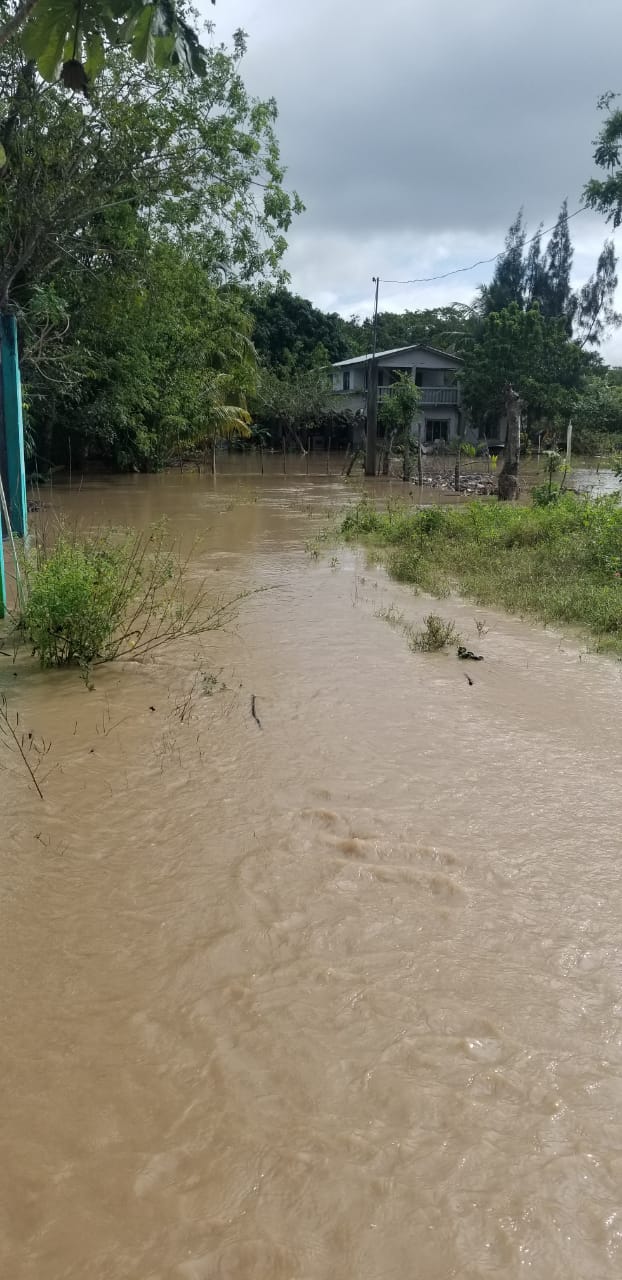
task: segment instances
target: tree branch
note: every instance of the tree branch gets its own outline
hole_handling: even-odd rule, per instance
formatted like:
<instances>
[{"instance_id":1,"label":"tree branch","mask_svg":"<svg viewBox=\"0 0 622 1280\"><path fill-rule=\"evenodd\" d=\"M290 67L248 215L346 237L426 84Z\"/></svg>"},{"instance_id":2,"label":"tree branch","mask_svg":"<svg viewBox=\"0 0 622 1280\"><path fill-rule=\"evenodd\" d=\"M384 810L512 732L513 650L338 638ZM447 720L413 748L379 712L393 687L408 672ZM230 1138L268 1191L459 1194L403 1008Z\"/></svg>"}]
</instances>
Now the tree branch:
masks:
<instances>
[{"instance_id":1,"label":"tree branch","mask_svg":"<svg viewBox=\"0 0 622 1280\"><path fill-rule=\"evenodd\" d=\"M21 0L15 12L0 28L0 48L2 48L19 32L40 0Z\"/></svg>"}]
</instances>

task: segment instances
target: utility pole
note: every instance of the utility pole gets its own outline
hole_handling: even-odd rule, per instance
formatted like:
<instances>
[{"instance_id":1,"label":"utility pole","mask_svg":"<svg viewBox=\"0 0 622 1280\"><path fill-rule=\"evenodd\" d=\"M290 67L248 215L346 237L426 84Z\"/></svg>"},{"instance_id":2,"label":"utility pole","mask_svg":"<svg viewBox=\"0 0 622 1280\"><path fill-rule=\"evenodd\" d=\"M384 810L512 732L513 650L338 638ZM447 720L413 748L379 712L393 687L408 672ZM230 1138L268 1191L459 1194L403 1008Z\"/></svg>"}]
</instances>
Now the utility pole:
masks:
<instances>
[{"instance_id":1,"label":"utility pole","mask_svg":"<svg viewBox=\"0 0 622 1280\"><path fill-rule=\"evenodd\" d=\"M367 424L365 474L369 476L375 476L376 472L378 390L378 371L376 358L378 310L379 277L372 277L375 284L375 293L373 323L372 350L371 360L368 368L367 391Z\"/></svg>"}]
</instances>

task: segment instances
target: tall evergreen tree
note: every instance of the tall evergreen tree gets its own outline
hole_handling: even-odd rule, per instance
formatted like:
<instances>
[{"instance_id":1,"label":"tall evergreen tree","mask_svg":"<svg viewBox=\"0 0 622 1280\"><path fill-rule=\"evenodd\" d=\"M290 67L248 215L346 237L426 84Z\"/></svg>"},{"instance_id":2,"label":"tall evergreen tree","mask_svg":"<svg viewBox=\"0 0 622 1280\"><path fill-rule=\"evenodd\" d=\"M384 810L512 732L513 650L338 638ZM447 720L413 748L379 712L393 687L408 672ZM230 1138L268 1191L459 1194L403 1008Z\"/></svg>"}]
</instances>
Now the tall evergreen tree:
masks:
<instances>
[{"instance_id":1,"label":"tall evergreen tree","mask_svg":"<svg viewBox=\"0 0 622 1280\"><path fill-rule=\"evenodd\" d=\"M567 200L564 200L554 229L548 244L544 258L543 292L540 301L542 312L546 317L563 319L570 334L577 301L571 287L571 273L573 258L573 250L568 225L568 213Z\"/></svg>"},{"instance_id":2,"label":"tall evergreen tree","mask_svg":"<svg viewBox=\"0 0 622 1280\"><path fill-rule=\"evenodd\" d=\"M504 253L499 257L491 283L481 288L480 303L484 315L501 311L512 303L517 303L522 309L525 298L525 271L524 254L526 235L522 207L507 232Z\"/></svg>"},{"instance_id":3,"label":"tall evergreen tree","mask_svg":"<svg viewBox=\"0 0 622 1280\"><path fill-rule=\"evenodd\" d=\"M525 302L527 309L536 303L541 304L545 285L545 270L542 258L542 233L543 227L541 223L529 247L525 264L525 275L524 286Z\"/></svg>"},{"instance_id":4,"label":"tall evergreen tree","mask_svg":"<svg viewBox=\"0 0 622 1280\"><path fill-rule=\"evenodd\" d=\"M581 289L578 296L576 316L577 339L582 346L599 344L607 329L619 326L622 321L622 317L615 311L614 304L615 292L618 284L617 261L613 241L606 240L598 260L596 271Z\"/></svg>"},{"instance_id":5,"label":"tall evergreen tree","mask_svg":"<svg viewBox=\"0 0 622 1280\"><path fill-rule=\"evenodd\" d=\"M515 303L524 311L537 305L546 319L563 321L567 334L582 345L599 345L607 329L622 324L622 318L614 310L614 298L617 285L617 259L612 241L606 241L600 254L595 272L577 293L571 286L573 250L569 229L567 201L564 200L544 254L542 250L542 223L528 244L521 211L507 232L505 252L499 258L491 284L480 289L479 312L485 317ZM589 203L592 190L604 186L593 181L586 190ZM622 140L622 111L619 115L619 135ZM595 195L590 199L594 207L601 207ZM622 194L620 200L620 218L622 222ZM603 208L605 198L598 194Z\"/></svg>"}]
</instances>

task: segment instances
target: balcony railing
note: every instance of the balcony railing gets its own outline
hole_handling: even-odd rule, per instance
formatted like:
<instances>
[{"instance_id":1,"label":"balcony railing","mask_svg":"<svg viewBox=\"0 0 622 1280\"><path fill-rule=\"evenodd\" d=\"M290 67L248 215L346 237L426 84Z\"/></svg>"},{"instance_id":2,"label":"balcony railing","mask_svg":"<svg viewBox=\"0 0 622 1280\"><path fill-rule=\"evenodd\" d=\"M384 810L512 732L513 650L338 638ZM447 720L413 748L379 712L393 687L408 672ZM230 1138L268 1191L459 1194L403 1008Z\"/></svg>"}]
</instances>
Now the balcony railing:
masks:
<instances>
[{"instance_id":1,"label":"balcony railing","mask_svg":"<svg viewBox=\"0 0 622 1280\"><path fill-rule=\"evenodd\" d=\"M460 403L459 387L421 387L421 403L423 407L456 406ZM390 395L394 390L396 384L378 387L379 399Z\"/></svg>"}]
</instances>

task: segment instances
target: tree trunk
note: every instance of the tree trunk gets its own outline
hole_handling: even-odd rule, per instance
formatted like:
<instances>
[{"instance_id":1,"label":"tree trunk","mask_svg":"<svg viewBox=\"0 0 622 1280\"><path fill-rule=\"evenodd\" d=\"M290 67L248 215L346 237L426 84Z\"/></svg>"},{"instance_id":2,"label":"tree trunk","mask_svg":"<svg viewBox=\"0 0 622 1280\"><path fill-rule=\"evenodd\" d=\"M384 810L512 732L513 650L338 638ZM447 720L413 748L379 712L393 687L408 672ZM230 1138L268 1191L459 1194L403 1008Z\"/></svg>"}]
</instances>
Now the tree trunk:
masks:
<instances>
[{"instance_id":1,"label":"tree trunk","mask_svg":"<svg viewBox=\"0 0 622 1280\"><path fill-rule=\"evenodd\" d=\"M422 449L421 434L421 424L419 424L418 435L418 450L417 463L418 485L421 490L423 484Z\"/></svg>"},{"instance_id":2,"label":"tree trunk","mask_svg":"<svg viewBox=\"0 0 622 1280\"><path fill-rule=\"evenodd\" d=\"M349 477L357 460L360 456L363 451L362 446L359 446L353 453L345 472L346 477Z\"/></svg>"},{"instance_id":3,"label":"tree trunk","mask_svg":"<svg viewBox=\"0 0 622 1280\"><path fill-rule=\"evenodd\" d=\"M412 475L412 455L410 435L407 434L404 441L403 452L403 461L402 476L403 482L408 483L410 482Z\"/></svg>"},{"instance_id":4,"label":"tree trunk","mask_svg":"<svg viewBox=\"0 0 622 1280\"><path fill-rule=\"evenodd\" d=\"M454 476L454 488L457 494L460 492L460 474L461 452L460 440L458 442L458 451L456 457Z\"/></svg>"},{"instance_id":5,"label":"tree trunk","mask_svg":"<svg viewBox=\"0 0 622 1280\"><path fill-rule=\"evenodd\" d=\"M216 475L216 437L214 436L212 441L211 452L211 472L213 477L217 476Z\"/></svg>"},{"instance_id":6,"label":"tree trunk","mask_svg":"<svg viewBox=\"0 0 622 1280\"><path fill-rule=\"evenodd\" d=\"M520 440L520 399L509 383L505 386L505 394L507 425L506 443L502 467L499 475L498 488L498 499L504 501L512 501L518 498L520 490L518 476Z\"/></svg>"},{"instance_id":7,"label":"tree trunk","mask_svg":"<svg viewBox=\"0 0 622 1280\"><path fill-rule=\"evenodd\" d=\"M384 440L381 468L381 474L384 476L389 476L390 472L390 465L395 432L391 432L385 436L385 442Z\"/></svg>"}]
</instances>

